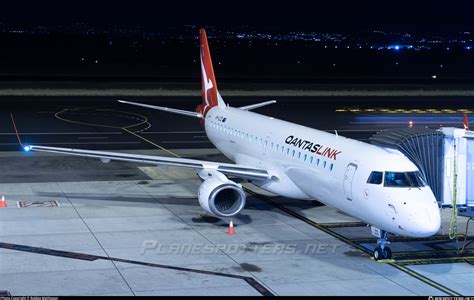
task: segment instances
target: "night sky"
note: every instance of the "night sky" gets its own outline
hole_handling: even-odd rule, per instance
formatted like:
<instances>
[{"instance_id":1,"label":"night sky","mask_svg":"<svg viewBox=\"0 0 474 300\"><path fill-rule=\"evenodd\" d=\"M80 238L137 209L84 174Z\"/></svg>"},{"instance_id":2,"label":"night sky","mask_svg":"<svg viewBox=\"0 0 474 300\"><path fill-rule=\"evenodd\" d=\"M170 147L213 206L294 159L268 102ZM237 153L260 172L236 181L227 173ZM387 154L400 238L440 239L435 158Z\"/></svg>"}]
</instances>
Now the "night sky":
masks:
<instances>
[{"instance_id":1,"label":"night sky","mask_svg":"<svg viewBox=\"0 0 474 300\"><path fill-rule=\"evenodd\" d=\"M103 26L115 25L126 26L139 26L146 29L157 30L161 28L178 27L186 24L202 26L218 26L227 27L247 25L255 29L294 30L356 31L377 29L392 30L403 30L427 32L444 32L464 30L471 30L474 26L473 11L474 7L473 1L301 1L157 1L83 1L19 1L2 3L0 11L0 21L19 24L48 25L69 24L73 22L86 22L92 25Z\"/></svg>"}]
</instances>

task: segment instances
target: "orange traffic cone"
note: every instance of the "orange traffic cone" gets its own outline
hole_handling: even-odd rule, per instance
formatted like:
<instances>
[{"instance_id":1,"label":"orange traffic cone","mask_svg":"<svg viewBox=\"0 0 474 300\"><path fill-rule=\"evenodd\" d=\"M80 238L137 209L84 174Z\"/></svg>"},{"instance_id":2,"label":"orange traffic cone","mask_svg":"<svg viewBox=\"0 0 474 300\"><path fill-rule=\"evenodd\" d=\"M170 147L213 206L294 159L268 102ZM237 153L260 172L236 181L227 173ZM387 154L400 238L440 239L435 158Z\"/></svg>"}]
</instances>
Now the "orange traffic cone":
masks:
<instances>
[{"instance_id":1,"label":"orange traffic cone","mask_svg":"<svg viewBox=\"0 0 474 300\"><path fill-rule=\"evenodd\" d=\"M1 200L0 203L0 208L4 208L7 207L7 204L5 200L5 196L2 194Z\"/></svg>"},{"instance_id":2,"label":"orange traffic cone","mask_svg":"<svg viewBox=\"0 0 474 300\"><path fill-rule=\"evenodd\" d=\"M234 225L233 226L233 222L231 219L229 226L229 230L228 228L227 234L232 235L230 234L235 234Z\"/></svg>"}]
</instances>

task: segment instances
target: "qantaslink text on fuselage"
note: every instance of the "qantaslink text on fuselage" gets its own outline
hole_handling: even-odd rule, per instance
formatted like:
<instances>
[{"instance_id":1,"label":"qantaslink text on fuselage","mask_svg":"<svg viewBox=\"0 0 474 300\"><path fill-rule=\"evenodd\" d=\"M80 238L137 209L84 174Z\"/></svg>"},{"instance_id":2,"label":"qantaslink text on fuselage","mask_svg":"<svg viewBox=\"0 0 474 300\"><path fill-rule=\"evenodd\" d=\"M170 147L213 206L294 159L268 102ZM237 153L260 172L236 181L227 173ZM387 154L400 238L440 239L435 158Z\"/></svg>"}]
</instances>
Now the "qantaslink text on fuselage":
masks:
<instances>
[{"instance_id":1,"label":"qantaslink text on fuselage","mask_svg":"<svg viewBox=\"0 0 474 300\"><path fill-rule=\"evenodd\" d=\"M306 140L290 135L285 139L285 143L316 154L325 157L336 160L338 155L343 152L332 148L325 146Z\"/></svg>"}]
</instances>

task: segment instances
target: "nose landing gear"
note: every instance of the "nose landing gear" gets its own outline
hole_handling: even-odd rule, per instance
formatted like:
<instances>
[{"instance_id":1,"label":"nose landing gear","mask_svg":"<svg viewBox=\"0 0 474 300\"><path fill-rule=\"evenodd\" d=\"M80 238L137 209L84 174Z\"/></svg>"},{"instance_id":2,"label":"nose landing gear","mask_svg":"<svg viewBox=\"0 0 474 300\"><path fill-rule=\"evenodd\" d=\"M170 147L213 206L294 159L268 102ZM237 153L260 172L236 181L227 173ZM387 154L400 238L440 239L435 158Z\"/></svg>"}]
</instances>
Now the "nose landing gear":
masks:
<instances>
[{"instance_id":1,"label":"nose landing gear","mask_svg":"<svg viewBox=\"0 0 474 300\"><path fill-rule=\"evenodd\" d=\"M391 259L392 258L392 254L391 250L387 245L391 244L388 240L387 235L388 237L388 232L372 227L372 234L378 237L377 244L378 245L374 250L373 255L375 260L387 259Z\"/></svg>"}]
</instances>

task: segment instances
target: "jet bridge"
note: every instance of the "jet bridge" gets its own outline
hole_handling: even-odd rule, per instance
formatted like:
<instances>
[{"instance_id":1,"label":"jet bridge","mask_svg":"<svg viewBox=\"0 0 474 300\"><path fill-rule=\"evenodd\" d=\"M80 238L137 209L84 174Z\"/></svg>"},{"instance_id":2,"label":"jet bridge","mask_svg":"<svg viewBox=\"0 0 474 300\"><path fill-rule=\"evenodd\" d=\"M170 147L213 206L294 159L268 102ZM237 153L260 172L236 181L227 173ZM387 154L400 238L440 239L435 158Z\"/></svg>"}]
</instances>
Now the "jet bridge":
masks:
<instances>
[{"instance_id":1,"label":"jet bridge","mask_svg":"<svg viewBox=\"0 0 474 300\"><path fill-rule=\"evenodd\" d=\"M470 217L474 217L474 132L462 129L446 127L438 130L423 128L412 128L390 129L380 131L370 138L371 144L399 150L409 158L420 170L425 177L441 207L449 207L456 206L459 215Z\"/></svg>"}]
</instances>

